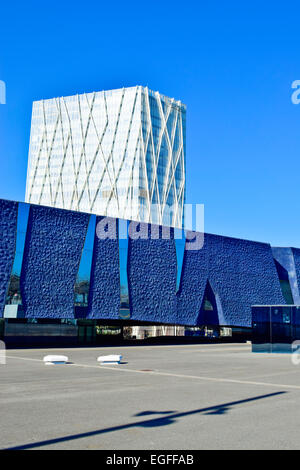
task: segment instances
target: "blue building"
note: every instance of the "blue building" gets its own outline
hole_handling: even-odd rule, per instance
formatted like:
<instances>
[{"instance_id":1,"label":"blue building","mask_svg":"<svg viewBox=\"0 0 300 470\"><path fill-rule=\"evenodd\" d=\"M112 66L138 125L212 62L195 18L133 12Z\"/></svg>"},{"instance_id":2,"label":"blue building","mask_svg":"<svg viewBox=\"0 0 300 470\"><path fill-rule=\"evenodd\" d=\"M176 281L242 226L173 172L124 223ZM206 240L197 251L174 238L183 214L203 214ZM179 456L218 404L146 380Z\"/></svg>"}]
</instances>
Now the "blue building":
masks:
<instances>
[{"instance_id":1,"label":"blue building","mask_svg":"<svg viewBox=\"0 0 300 470\"><path fill-rule=\"evenodd\" d=\"M121 220L65 210L4 200L0 200L0 317L8 319L67 320L89 320L118 321L135 323L174 324L189 326L209 325L251 328L251 305L262 305L299 303L300 250L289 248L272 248L269 244L209 234L204 234L204 243L197 243L203 235L160 226Z\"/></svg>"}]
</instances>

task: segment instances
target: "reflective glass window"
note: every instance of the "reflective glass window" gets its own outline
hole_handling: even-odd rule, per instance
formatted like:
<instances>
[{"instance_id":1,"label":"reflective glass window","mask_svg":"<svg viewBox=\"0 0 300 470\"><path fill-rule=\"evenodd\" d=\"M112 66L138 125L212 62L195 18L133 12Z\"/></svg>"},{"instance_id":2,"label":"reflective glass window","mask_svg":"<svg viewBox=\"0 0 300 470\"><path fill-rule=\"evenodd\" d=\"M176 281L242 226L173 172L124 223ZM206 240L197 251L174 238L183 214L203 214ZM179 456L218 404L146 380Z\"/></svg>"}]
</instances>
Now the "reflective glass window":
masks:
<instances>
[{"instance_id":1,"label":"reflective glass window","mask_svg":"<svg viewBox=\"0 0 300 470\"><path fill-rule=\"evenodd\" d=\"M128 277L127 269L128 257L128 231L129 221L120 219L118 221L119 251L120 280L121 297L120 302L120 318L126 319L130 318L130 309L129 296Z\"/></svg>"},{"instance_id":2,"label":"reflective glass window","mask_svg":"<svg viewBox=\"0 0 300 470\"><path fill-rule=\"evenodd\" d=\"M271 308L268 306L253 306L252 309L252 352L271 352Z\"/></svg>"},{"instance_id":3,"label":"reflective glass window","mask_svg":"<svg viewBox=\"0 0 300 470\"><path fill-rule=\"evenodd\" d=\"M287 304L291 305L294 303L293 298L288 272L278 261L274 259L275 264L280 282L280 284L283 296Z\"/></svg>"},{"instance_id":4,"label":"reflective glass window","mask_svg":"<svg viewBox=\"0 0 300 470\"><path fill-rule=\"evenodd\" d=\"M94 236L96 228L96 215L91 215L87 232L83 250L78 273L76 282L75 287L75 306L80 307L88 307L88 301L90 285L90 279L92 262L93 252Z\"/></svg>"},{"instance_id":5,"label":"reflective glass window","mask_svg":"<svg viewBox=\"0 0 300 470\"><path fill-rule=\"evenodd\" d=\"M185 250L185 242L186 244L185 232L184 230L175 228L174 231L174 238L176 250L177 264L177 272L176 291L179 291L182 272L183 263Z\"/></svg>"},{"instance_id":6,"label":"reflective glass window","mask_svg":"<svg viewBox=\"0 0 300 470\"><path fill-rule=\"evenodd\" d=\"M291 307L279 306L271 307L271 328L272 350L274 352L284 352L290 348L286 346L292 343L292 320Z\"/></svg>"},{"instance_id":7,"label":"reflective glass window","mask_svg":"<svg viewBox=\"0 0 300 470\"><path fill-rule=\"evenodd\" d=\"M20 287L20 280L23 258L27 228L30 205L23 203L19 203L18 206L17 229L16 246L15 257L11 275L9 287L6 300L6 305L22 305L22 299Z\"/></svg>"}]
</instances>

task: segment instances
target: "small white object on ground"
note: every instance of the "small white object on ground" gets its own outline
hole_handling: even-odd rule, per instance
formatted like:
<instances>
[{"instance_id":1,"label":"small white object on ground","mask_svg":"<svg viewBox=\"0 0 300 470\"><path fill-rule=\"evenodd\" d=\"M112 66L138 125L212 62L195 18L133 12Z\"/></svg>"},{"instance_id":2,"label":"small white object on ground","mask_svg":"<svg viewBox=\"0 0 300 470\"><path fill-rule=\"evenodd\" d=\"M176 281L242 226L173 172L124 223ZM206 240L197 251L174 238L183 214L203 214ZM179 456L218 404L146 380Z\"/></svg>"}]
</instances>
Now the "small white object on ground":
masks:
<instances>
[{"instance_id":1,"label":"small white object on ground","mask_svg":"<svg viewBox=\"0 0 300 470\"><path fill-rule=\"evenodd\" d=\"M122 360L122 355L109 355L105 356L102 356L98 357L97 362L101 363L102 364L120 364L121 358Z\"/></svg>"},{"instance_id":2,"label":"small white object on ground","mask_svg":"<svg viewBox=\"0 0 300 470\"><path fill-rule=\"evenodd\" d=\"M48 355L43 358L45 365L64 364L68 362L68 358L67 356L57 355Z\"/></svg>"}]
</instances>

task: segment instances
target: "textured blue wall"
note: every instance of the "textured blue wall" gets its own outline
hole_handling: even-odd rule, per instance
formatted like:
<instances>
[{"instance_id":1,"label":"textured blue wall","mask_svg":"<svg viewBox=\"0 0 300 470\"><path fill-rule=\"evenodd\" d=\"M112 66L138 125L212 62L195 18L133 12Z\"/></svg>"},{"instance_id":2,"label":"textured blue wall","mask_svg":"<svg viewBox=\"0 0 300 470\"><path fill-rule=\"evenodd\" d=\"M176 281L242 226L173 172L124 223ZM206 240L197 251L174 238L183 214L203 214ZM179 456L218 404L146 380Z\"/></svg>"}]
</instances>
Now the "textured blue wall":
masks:
<instances>
[{"instance_id":1,"label":"textured blue wall","mask_svg":"<svg viewBox=\"0 0 300 470\"><path fill-rule=\"evenodd\" d=\"M299 256L300 250L294 249L295 248L290 248L272 247L273 256L278 262L287 272L290 285L293 297L294 303L300 305L300 295L299 291L300 271ZM298 263L298 269L295 268ZM296 259L298 262L296 263Z\"/></svg>"},{"instance_id":2,"label":"textured blue wall","mask_svg":"<svg viewBox=\"0 0 300 470\"><path fill-rule=\"evenodd\" d=\"M176 321L176 288L177 266L175 244L173 239L167 240L162 239L161 228L160 229L160 239L155 240L147 239L129 240L128 264L129 282L129 292L131 311L133 320L162 322L163 323L172 323Z\"/></svg>"},{"instance_id":3,"label":"textured blue wall","mask_svg":"<svg viewBox=\"0 0 300 470\"><path fill-rule=\"evenodd\" d=\"M186 251L184 260L181 286L178 296L178 314L177 319L178 323L194 325L202 323L200 312L207 280L210 284L216 297L219 312L219 324L226 325L251 327L251 304L264 304L285 303L282 295L270 245L215 235L205 234L204 245L200 251Z\"/></svg>"},{"instance_id":4,"label":"textured blue wall","mask_svg":"<svg viewBox=\"0 0 300 470\"><path fill-rule=\"evenodd\" d=\"M0 316L2 318L6 299L6 294L8 287L13 264L14 260L16 241L17 217L18 204L16 202L0 200Z\"/></svg>"},{"instance_id":5,"label":"textured blue wall","mask_svg":"<svg viewBox=\"0 0 300 470\"><path fill-rule=\"evenodd\" d=\"M297 295L295 299L294 297L294 303L300 305L300 295L299 291L300 283L300 249L296 248L291 248L292 251L294 259L294 263L296 274L295 286L295 290L297 290L298 296Z\"/></svg>"},{"instance_id":6,"label":"textured blue wall","mask_svg":"<svg viewBox=\"0 0 300 470\"><path fill-rule=\"evenodd\" d=\"M99 239L95 232L94 247L94 251L91 275L89 297L89 305L87 318L106 318L119 319L120 297L120 279L119 270L118 239L112 239L115 233L117 233L116 219L108 219L112 222L107 227L107 239ZM97 216L96 227L103 218Z\"/></svg>"},{"instance_id":7,"label":"textured blue wall","mask_svg":"<svg viewBox=\"0 0 300 470\"><path fill-rule=\"evenodd\" d=\"M180 288L176 296L177 259L174 239L163 240L160 227L160 236L158 240L148 239L129 240L128 262L129 294L132 320L193 325L206 323L237 326L251 326L251 304L284 304L270 245L215 235L206 234L203 248L198 251L185 251ZM90 215L40 206L31 206L29 217L21 277L21 290L26 317L47 318L74 318L74 289ZM89 295L89 307L80 311L85 318L119 319L120 285L118 239L102 240L95 236ZM3 311L5 297L13 262L16 238L17 203L0 200L0 307ZM217 315L201 311L207 281L216 296ZM300 282L300 249L292 249L298 283ZM97 217L97 224L103 218Z\"/></svg>"},{"instance_id":8,"label":"textured blue wall","mask_svg":"<svg viewBox=\"0 0 300 470\"><path fill-rule=\"evenodd\" d=\"M21 276L21 290L25 316L39 318L74 318L74 287L78 270L90 215L40 206L31 206L29 214L27 234L26 238Z\"/></svg>"}]
</instances>

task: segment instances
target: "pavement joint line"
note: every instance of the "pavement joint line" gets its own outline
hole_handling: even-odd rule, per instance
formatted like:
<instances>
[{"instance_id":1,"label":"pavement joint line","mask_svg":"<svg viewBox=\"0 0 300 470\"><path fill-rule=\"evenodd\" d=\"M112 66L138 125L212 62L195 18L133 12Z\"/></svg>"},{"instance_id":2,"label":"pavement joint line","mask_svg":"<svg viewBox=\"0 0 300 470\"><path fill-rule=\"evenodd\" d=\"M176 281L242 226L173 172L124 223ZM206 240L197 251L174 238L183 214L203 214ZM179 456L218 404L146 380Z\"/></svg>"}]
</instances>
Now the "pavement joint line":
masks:
<instances>
[{"instance_id":1,"label":"pavement joint line","mask_svg":"<svg viewBox=\"0 0 300 470\"><path fill-rule=\"evenodd\" d=\"M291 389L300 390L300 386L295 385L279 384L263 382L259 382L246 380L242 380L222 378L210 377L198 376L183 374L178 374L165 372L155 371L144 371L126 368L101 366L94 365L80 364L73 363L71 364L67 364L68 366L88 368L92 368L100 370L109 370L125 372L142 374L181 378L198 380L214 382L243 384L248 385L263 386L279 388L286 388ZM41 359L25 358L14 356L6 356L10 358L39 362L44 362Z\"/></svg>"}]
</instances>

